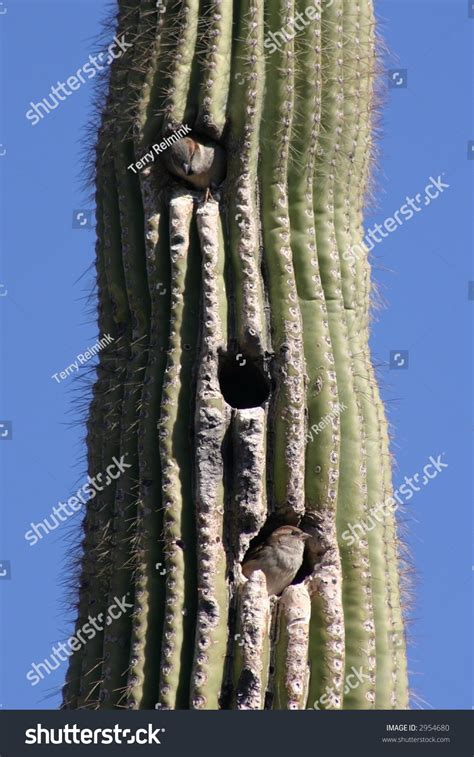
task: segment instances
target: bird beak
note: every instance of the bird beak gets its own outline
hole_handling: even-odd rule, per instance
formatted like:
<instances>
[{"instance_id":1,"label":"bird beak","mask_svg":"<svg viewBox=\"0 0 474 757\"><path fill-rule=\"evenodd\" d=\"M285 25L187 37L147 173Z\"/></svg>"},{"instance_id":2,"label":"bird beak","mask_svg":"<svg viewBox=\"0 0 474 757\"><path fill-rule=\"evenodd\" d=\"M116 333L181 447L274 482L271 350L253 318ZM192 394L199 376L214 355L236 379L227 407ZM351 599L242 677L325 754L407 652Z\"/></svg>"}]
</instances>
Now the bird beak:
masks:
<instances>
[{"instance_id":1,"label":"bird beak","mask_svg":"<svg viewBox=\"0 0 474 757\"><path fill-rule=\"evenodd\" d=\"M306 541L311 538L311 534L305 533L302 535L302 539L305 541Z\"/></svg>"},{"instance_id":2,"label":"bird beak","mask_svg":"<svg viewBox=\"0 0 474 757\"><path fill-rule=\"evenodd\" d=\"M190 165L186 163L184 163L183 162L182 167L186 175L189 175L190 169Z\"/></svg>"}]
</instances>

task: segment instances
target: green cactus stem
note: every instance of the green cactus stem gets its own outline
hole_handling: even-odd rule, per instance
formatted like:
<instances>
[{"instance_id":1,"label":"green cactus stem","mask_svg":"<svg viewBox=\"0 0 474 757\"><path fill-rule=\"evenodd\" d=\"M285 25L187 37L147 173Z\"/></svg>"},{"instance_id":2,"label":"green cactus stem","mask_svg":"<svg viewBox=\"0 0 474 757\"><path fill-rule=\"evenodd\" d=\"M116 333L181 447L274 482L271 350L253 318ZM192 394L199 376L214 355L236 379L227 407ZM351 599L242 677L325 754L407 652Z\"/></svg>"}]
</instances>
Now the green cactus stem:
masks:
<instances>
[{"instance_id":1,"label":"green cactus stem","mask_svg":"<svg viewBox=\"0 0 474 757\"><path fill-rule=\"evenodd\" d=\"M386 418L369 349L372 271L363 243L363 212L370 179L374 140L373 118L378 61L372 0L335 0L308 4L303 0L204 0L119 0L114 30L132 46L112 64L101 108L95 167L97 218L96 270L99 329L114 340L100 355L87 428L88 475L102 473L115 457L123 456L129 467L86 506L78 582L76 632L92 617L104 617L116 597L126 597L129 607L72 655L64 689L63 708L196 709L389 709L409 707L399 542L393 509L390 450ZM299 571L279 597L268 596L265 574L258 570L247 579L241 570L246 554L283 524L298 526L310 534ZM191 170L200 140L226 151L226 178L218 187L212 180L212 166L197 177ZM165 166L160 154L174 144L176 131L185 126L192 136L183 148L190 161ZM353 670L363 671L357 687L346 682ZM375 507L379 514L373 529L363 529ZM129 170L148 153L139 170Z\"/></svg>"}]
</instances>

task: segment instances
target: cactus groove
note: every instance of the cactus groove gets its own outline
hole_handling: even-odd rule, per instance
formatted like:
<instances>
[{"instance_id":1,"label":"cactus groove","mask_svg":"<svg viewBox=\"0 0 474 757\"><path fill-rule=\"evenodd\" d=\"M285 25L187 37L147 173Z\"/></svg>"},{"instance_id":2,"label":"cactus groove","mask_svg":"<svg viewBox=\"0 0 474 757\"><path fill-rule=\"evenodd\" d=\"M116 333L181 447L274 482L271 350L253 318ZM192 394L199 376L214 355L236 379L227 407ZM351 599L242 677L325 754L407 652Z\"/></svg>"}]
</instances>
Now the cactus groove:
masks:
<instances>
[{"instance_id":1,"label":"cactus groove","mask_svg":"<svg viewBox=\"0 0 474 757\"><path fill-rule=\"evenodd\" d=\"M63 708L196 709L388 709L409 707L397 523L390 504L392 488L388 429L369 349L371 275L369 259L363 253L363 212L373 153L377 42L372 0L151 0L119 0L113 31L132 45L111 64L102 102L95 157L98 325L115 339L100 355L87 426L88 474L95 476L121 455L130 467L88 504L84 521L75 631L79 632L90 618L104 618L115 598L127 598L130 607L72 654L63 694ZM156 153L138 171L130 170L152 147L185 125L198 137L220 143L227 153L227 179L209 195L171 176ZM312 535L301 570L280 597L268 596L263 572L245 579L240 566L248 549L282 524L298 525ZM372 508L385 504L374 528L349 537L349 527L368 521Z\"/></svg>"}]
</instances>

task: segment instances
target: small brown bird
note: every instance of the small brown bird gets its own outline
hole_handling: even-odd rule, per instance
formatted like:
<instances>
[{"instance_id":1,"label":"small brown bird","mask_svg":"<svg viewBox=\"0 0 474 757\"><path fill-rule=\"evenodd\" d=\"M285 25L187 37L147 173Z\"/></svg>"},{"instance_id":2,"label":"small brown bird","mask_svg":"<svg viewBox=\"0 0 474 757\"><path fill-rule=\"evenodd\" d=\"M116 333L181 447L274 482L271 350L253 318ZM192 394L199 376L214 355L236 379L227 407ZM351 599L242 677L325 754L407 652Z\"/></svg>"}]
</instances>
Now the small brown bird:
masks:
<instances>
[{"instance_id":1,"label":"small brown bird","mask_svg":"<svg viewBox=\"0 0 474 757\"><path fill-rule=\"evenodd\" d=\"M210 190L217 188L225 178L226 170L226 152L219 144L199 137L187 136L176 142L163 153L163 158L166 166L171 173L184 180L195 188L206 190L206 199Z\"/></svg>"},{"instance_id":2,"label":"small brown bird","mask_svg":"<svg viewBox=\"0 0 474 757\"><path fill-rule=\"evenodd\" d=\"M248 578L256 570L262 570L266 577L268 595L278 595L292 582L302 564L305 541L311 537L295 526L285 525L274 530L263 544L251 549L245 557L242 567L243 575Z\"/></svg>"}]
</instances>

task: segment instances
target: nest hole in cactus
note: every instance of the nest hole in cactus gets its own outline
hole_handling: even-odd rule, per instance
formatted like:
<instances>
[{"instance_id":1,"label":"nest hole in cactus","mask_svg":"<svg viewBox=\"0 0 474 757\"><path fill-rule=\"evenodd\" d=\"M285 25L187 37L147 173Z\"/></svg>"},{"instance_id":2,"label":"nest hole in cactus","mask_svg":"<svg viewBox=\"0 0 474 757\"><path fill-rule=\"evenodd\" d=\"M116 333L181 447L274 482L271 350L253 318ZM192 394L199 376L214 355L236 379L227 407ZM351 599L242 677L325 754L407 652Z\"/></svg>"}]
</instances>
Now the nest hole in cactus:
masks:
<instances>
[{"instance_id":1,"label":"nest hole in cactus","mask_svg":"<svg viewBox=\"0 0 474 757\"><path fill-rule=\"evenodd\" d=\"M266 402L270 394L270 383L261 364L254 358L243 352L236 351L231 353L221 354L219 361L219 371L218 375L221 392L226 402L232 407L238 409L244 409L258 407Z\"/></svg>"},{"instance_id":2,"label":"nest hole in cactus","mask_svg":"<svg viewBox=\"0 0 474 757\"><path fill-rule=\"evenodd\" d=\"M307 533L312 533L312 539L305 543L303 558L300 566L296 574L291 582L291 585L301 584L313 573L315 565L319 562L324 551L320 547L319 539L314 533L314 529L308 528L309 522L302 521L298 526L296 519L283 519L275 514L271 514L266 520L259 532L256 534L250 542L243 561L247 558L250 553L265 542L272 533L282 526L289 525L296 526Z\"/></svg>"}]
</instances>

